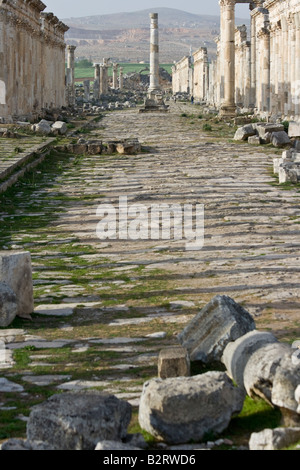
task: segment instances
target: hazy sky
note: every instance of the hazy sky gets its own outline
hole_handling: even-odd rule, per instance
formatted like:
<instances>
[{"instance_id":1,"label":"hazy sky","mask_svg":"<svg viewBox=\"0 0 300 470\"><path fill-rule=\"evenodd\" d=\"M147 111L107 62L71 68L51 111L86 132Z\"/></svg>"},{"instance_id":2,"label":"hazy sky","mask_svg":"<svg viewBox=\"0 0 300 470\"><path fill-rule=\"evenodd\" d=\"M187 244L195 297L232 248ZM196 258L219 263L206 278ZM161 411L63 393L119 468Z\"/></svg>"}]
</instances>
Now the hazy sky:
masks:
<instances>
[{"instance_id":1,"label":"hazy sky","mask_svg":"<svg viewBox=\"0 0 300 470\"><path fill-rule=\"evenodd\" d=\"M47 7L46 11L51 11L61 19L65 18L107 14L125 12L129 12L152 8L163 7L174 8L197 14L215 15L219 15L219 1L217 0L157 0L111 0L110 2L102 0L43 0ZM237 16L241 18L248 18L249 14L249 5L237 5L236 10Z\"/></svg>"}]
</instances>

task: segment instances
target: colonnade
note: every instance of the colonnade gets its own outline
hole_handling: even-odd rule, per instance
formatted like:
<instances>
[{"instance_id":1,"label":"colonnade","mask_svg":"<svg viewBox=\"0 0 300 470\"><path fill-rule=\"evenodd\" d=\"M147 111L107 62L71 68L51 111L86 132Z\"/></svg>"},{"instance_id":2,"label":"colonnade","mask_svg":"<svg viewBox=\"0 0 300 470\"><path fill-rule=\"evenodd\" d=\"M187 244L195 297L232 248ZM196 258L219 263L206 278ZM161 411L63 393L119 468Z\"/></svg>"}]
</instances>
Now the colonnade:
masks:
<instances>
[{"instance_id":1,"label":"colonnade","mask_svg":"<svg viewBox=\"0 0 300 470\"><path fill-rule=\"evenodd\" d=\"M205 101L219 109L220 115L224 117L234 117L238 111L252 110L264 117L284 117L294 119L300 119L300 0L254 0L250 1L226 0L220 0L220 36L216 39L217 47L216 59L209 61L202 47L194 53L192 63L185 62L185 67L192 69L187 75L193 74L192 87L190 83L190 93L195 95L196 99ZM249 35L245 26L235 26L235 7L236 3L248 3L250 8L251 29ZM187 86L186 71L182 70L182 60L173 66L173 93L182 90Z\"/></svg>"}]
</instances>

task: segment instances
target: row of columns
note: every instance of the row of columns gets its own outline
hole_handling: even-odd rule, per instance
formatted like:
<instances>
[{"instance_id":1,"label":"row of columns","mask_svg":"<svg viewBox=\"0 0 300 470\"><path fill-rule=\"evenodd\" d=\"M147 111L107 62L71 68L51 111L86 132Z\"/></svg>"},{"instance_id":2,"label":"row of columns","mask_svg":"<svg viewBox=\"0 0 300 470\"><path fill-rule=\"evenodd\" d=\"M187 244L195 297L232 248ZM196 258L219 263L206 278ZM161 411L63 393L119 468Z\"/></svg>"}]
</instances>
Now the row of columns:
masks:
<instances>
[{"instance_id":1,"label":"row of columns","mask_svg":"<svg viewBox=\"0 0 300 470\"><path fill-rule=\"evenodd\" d=\"M221 117L231 118L236 115L237 108L248 110L253 110L262 117L270 117L292 119L300 119L300 0L220 0L221 24L221 34L217 41L217 60L209 64L209 88L205 95L208 103L219 108ZM235 7L236 3L250 3L251 31L251 38L248 42L246 26L235 27ZM194 53L194 92L201 101L203 93L196 91L195 83L201 89L207 78L207 73L204 60L199 52ZM173 69L174 84L181 90L188 85L189 81L184 75L182 70L183 64L188 68L183 58Z\"/></svg>"},{"instance_id":2,"label":"row of columns","mask_svg":"<svg viewBox=\"0 0 300 470\"><path fill-rule=\"evenodd\" d=\"M99 100L100 96L108 93L109 85L108 71L109 67L108 60L103 58L103 63L94 63L94 99ZM76 47L71 45L67 46L67 71L66 80L68 99L68 104L72 107L75 103L75 53ZM119 68L119 64L113 64L113 83L112 85L113 89L118 89L122 90L124 85L124 80L123 67ZM85 85L86 90L85 94L89 97L89 86ZM118 81L118 69L119 71L119 84Z\"/></svg>"}]
</instances>

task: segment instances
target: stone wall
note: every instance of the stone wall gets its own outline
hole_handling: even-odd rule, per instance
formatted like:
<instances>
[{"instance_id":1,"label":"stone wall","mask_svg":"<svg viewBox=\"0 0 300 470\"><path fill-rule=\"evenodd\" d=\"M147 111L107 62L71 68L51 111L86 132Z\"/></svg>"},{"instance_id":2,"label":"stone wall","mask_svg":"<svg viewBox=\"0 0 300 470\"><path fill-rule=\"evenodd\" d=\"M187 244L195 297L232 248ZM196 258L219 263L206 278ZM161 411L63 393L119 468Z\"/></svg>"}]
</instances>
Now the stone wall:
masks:
<instances>
[{"instance_id":1,"label":"stone wall","mask_svg":"<svg viewBox=\"0 0 300 470\"><path fill-rule=\"evenodd\" d=\"M0 0L0 116L8 121L15 118L36 116L44 109L59 108L65 105L65 51L64 34L69 28L51 13L42 13L47 6L39 0Z\"/></svg>"},{"instance_id":2,"label":"stone wall","mask_svg":"<svg viewBox=\"0 0 300 470\"><path fill-rule=\"evenodd\" d=\"M235 115L236 111L253 110L261 117L273 118L300 119L300 0L253 0L249 1L227 0L220 0L221 20L221 34L217 41L217 59L209 62L209 87L205 94L207 103L219 109L221 115L231 117ZM250 10L251 28L248 39L246 26L235 27L235 3L249 3ZM193 85L197 98L202 99L204 93L198 92L199 84L207 80L207 70L198 68L198 72L194 74L194 80ZM178 74L177 65L173 73L176 90L188 87L180 81L186 80L183 74ZM198 55L198 51L193 54L195 59ZM203 75L202 80L198 73Z\"/></svg>"},{"instance_id":3,"label":"stone wall","mask_svg":"<svg viewBox=\"0 0 300 470\"><path fill-rule=\"evenodd\" d=\"M175 64L172 69L172 80L173 94L180 93L193 93L193 82L194 84L193 75L193 70L191 66L191 61L190 57L184 57L183 59Z\"/></svg>"},{"instance_id":4,"label":"stone wall","mask_svg":"<svg viewBox=\"0 0 300 470\"><path fill-rule=\"evenodd\" d=\"M194 64L193 87L193 91L195 99L200 101L207 100L208 96L207 97L208 92L209 82L209 66L208 61L207 48L200 48L193 54Z\"/></svg>"}]
</instances>

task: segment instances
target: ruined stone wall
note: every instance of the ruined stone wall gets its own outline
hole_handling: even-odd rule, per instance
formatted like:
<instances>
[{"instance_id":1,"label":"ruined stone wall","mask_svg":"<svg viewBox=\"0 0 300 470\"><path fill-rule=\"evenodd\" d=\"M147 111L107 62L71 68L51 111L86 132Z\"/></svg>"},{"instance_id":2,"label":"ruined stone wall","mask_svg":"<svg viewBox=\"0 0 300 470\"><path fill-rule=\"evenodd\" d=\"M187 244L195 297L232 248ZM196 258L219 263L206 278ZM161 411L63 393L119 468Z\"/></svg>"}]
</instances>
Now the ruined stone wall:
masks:
<instances>
[{"instance_id":1,"label":"ruined stone wall","mask_svg":"<svg viewBox=\"0 0 300 470\"><path fill-rule=\"evenodd\" d=\"M189 57L184 57L181 61L177 62L173 67L172 78L172 82L173 94L178 93L193 93L193 88L192 90L193 82L193 70L191 66L191 62Z\"/></svg>"},{"instance_id":2,"label":"ruined stone wall","mask_svg":"<svg viewBox=\"0 0 300 470\"><path fill-rule=\"evenodd\" d=\"M33 117L40 113L42 109L59 108L65 105L65 50L64 35L68 28L51 13L42 13L47 6L39 0L0 0L0 116L8 120L21 117Z\"/></svg>"},{"instance_id":3,"label":"ruined stone wall","mask_svg":"<svg viewBox=\"0 0 300 470\"><path fill-rule=\"evenodd\" d=\"M209 66L208 61L207 48L200 48L193 54L194 62L193 87L193 93L196 100L203 101L207 100L208 96L209 82Z\"/></svg>"}]
</instances>

